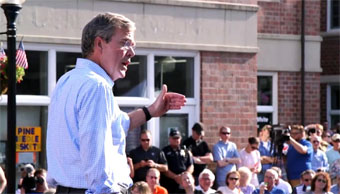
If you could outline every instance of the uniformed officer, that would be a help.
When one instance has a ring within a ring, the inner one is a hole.
[[[155,168],[159,170],[160,172],[164,172],[168,170],[167,161],[163,152],[163,151],[156,147],[151,145],[151,132],[147,130],[142,130],[140,136],[140,146],[129,152],[131,153],[128,155],[132,158],[134,166],[135,173],[134,178],[134,182],[141,181],[145,181],[147,171],[151,168]]]
[[[203,140],[204,134],[204,127],[203,123],[198,122],[193,125],[192,130],[192,136],[186,139],[183,143],[183,145],[187,147],[186,148],[192,152],[194,164],[194,168],[193,177],[194,175],[196,185],[198,185],[198,178],[200,173],[206,168],[207,164],[211,163],[213,160],[213,156],[210,149],[209,148],[207,143]]]
[[[161,181],[161,185],[165,187],[168,191],[170,193],[179,193],[181,192],[180,187],[182,181],[181,178],[181,173],[185,172],[192,173],[194,169],[192,156],[191,155],[188,150],[184,149],[180,147],[181,137],[180,133],[179,131],[175,129],[171,129],[169,135],[169,145],[163,148],[163,151],[165,155],[168,162],[168,171],[163,174],[166,176],[162,176]]]

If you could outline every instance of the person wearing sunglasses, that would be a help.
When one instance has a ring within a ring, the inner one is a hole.
[[[332,194],[334,193],[330,192],[331,185],[331,181],[328,173],[324,172],[318,172],[313,179],[311,185],[311,190],[306,194]]]
[[[268,169],[265,174],[264,178],[264,182],[261,183],[259,187],[252,193],[255,194],[285,194],[285,192],[281,189],[277,187],[276,188],[276,184],[279,179],[279,177],[276,171],[272,169]]]
[[[226,176],[226,186],[221,186],[216,189],[224,194],[243,194],[243,193],[239,187],[239,183],[240,175],[238,171],[230,171]]]
[[[220,139],[213,147],[213,156],[214,160],[217,164],[216,171],[216,178],[217,186],[224,186],[226,185],[226,181],[225,179],[228,172],[237,170],[236,169],[236,164],[240,164],[240,157],[237,148],[236,144],[230,141],[229,142],[231,135],[231,129],[228,127],[222,126],[219,131]]]
[[[305,171],[301,173],[301,177],[300,180],[301,184],[294,188],[292,194],[303,194],[308,191],[309,191],[311,187],[311,183],[315,175],[315,172],[312,170],[305,170]]]
[[[340,159],[340,134],[336,133],[334,134],[333,135],[331,139],[333,147],[333,149],[328,150],[326,153],[327,158],[328,160],[329,166],[332,166],[333,162],[339,159]]]
[[[312,162],[312,170],[316,171],[315,172],[320,169],[326,171],[328,170],[329,166],[327,157],[325,152],[320,149],[320,145],[322,140],[320,136],[312,136],[310,141],[311,141],[313,147]]]
[[[340,171],[338,171],[336,175],[336,182],[335,184],[331,186],[331,192],[335,194],[336,194],[340,193]]]
[[[146,174],[149,168],[157,168],[160,172],[164,172],[168,170],[167,162],[166,158],[162,150],[154,146],[152,146],[152,136],[150,131],[148,130],[142,130],[140,133],[140,146],[130,151],[129,157],[131,157],[134,165],[134,169],[135,171],[133,180],[135,181],[133,182],[141,181],[145,181]]]
[[[241,150],[240,151],[239,153],[241,162],[238,165],[238,167],[242,167],[243,166],[249,168],[252,173],[251,179],[250,183],[256,187],[259,185],[257,174],[260,172],[262,167],[261,162],[260,152],[258,151],[260,142],[259,138],[255,137],[249,137],[247,146]]]

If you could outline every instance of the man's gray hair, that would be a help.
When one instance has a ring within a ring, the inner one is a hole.
[[[209,174],[209,178],[213,183],[215,179],[215,176],[212,171],[206,168],[206,169],[203,170],[199,175],[199,179],[201,179],[203,175],[207,174],[208,176]]]
[[[81,46],[82,52],[83,57],[86,58],[93,52],[94,42],[94,41],[96,37],[100,37],[106,41],[107,43],[111,41],[112,36],[115,35],[116,29],[121,29],[131,31],[135,31],[136,27],[134,22],[122,15],[114,13],[106,12],[108,13],[99,14],[90,21],[84,28],[82,32]]]

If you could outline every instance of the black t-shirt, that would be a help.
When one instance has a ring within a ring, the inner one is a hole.
[[[208,145],[205,141],[201,140],[200,140],[196,142],[192,137],[188,137],[182,144],[186,146],[186,148],[192,152],[193,156],[204,156],[208,153],[211,153],[211,151],[208,146]],[[207,165],[205,164],[194,164],[194,171],[193,175],[196,177],[198,177],[201,172],[205,169]]]
[[[169,170],[170,170],[176,174],[179,174],[185,171],[189,166],[193,164],[193,161],[191,156],[188,152],[188,151],[181,148],[176,150],[173,149],[169,146],[167,146],[163,148],[163,151],[167,160]]]
[[[140,146],[130,151],[129,157],[131,157],[133,161],[133,164],[139,163],[140,161],[145,160],[145,161],[149,160],[153,160],[155,163],[160,164],[167,164],[167,161],[163,151],[156,147],[152,146],[146,151]],[[146,174],[148,170],[151,167],[146,167],[148,166],[140,168],[136,170],[135,171],[135,175],[133,179],[135,182],[138,181],[145,181]]]

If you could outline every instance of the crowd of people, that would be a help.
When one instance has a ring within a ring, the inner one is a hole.
[[[161,150],[151,146],[151,133],[147,131],[141,131],[141,146],[131,151],[129,156],[138,170],[135,169],[135,175],[138,179],[133,178],[139,183],[145,181],[150,189],[150,193],[205,193],[248,194],[322,194],[339,193],[340,179],[340,134],[336,131],[324,130],[323,126],[319,124],[309,125],[305,127],[301,125],[293,125],[285,129],[279,140],[274,137],[272,126],[266,125],[259,132],[259,137],[249,137],[247,146],[239,150],[234,142],[230,141],[232,130],[228,127],[222,126],[219,130],[220,139],[212,148],[212,152],[204,139],[204,124],[196,123],[192,128],[192,136],[181,143],[181,133],[176,130],[171,130],[169,134],[169,145]],[[141,167],[145,173],[138,175]],[[215,162],[216,165],[209,165],[209,170],[207,165]],[[137,151],[143,148],[144,152]],[[152,175],[147,171],[151,169]],[[210,168],[216,166],[215,170]],[[141,179],[142,175],[146,178]]]

